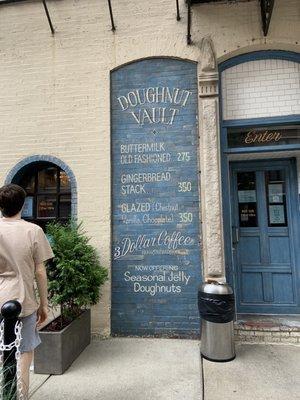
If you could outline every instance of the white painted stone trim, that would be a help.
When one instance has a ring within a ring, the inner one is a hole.
[[[220,146],[219,139],[219,113],[218,90],[218,74],[214,57],[213,44],[209,38],[202,39],[201,54],[201,58],[199,66],[199,133],[200,150],[201,190],[202,237],[204,278],[217,278],[218,281],[225,281],[224,248],[222,211],[221,190]]]

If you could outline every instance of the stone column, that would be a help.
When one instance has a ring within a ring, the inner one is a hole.
[[[218,85],[219,81],[218,74],[217,65],[213,49],[212,41],[208,38],[203,38],[201,45],[201,52],[200,61],[198,65],[199,99],[199,130],[200,152],[200,168],[201,172],[200,187],[201,201],[202,223],[202,239],[204,274],[204,279],[208,278],[220,281],[225,281],[224,246],[222,212],[221,185],[220,150]]]

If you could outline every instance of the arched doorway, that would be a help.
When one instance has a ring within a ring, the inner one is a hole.
[[[300,277],[299,226],[299,190],[297,179],[299,173],[300,137],[299,103],[299,65],[300,59],[298,54],[280,51],[263,51],[241,55],[228,60],[219,66],[221,78],[221,128],[224,223],[225,237],[230,238],[226,243],[227,277],[235,286],[237,310],[237,314],[298,314],[300,309],[299,281]]]

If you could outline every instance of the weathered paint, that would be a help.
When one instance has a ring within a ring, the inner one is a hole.
[[[299,313],[299,272],[298,268],[299,262],[299,213],[297,209],[297,195],[296,168],[295,161],[290,159],[275,160],[251,161],[231,163],[232,179],[232,210],[234,230],[239,232],[234,239],[234,248],[233,257],[235,265],[235,280],[237,307],[238,313],[255,313],[259,309],[262,314],[294,314]],[[245,199],[243,190],[238,190],[237,173],[248,173],[252,171],[255,184],[255,191],[248,190],[245,194],[252,192],[253,199]],[[241,226],[239,214],[244,203],[246,211],[254,210],[258,222],[252,226],[247,226],[248,216],[244,217],[245,226]],[[265,174],[270,171],[281,171],[281,179],[269,184]],[[270,194],[276,190],[281,191],[279,196]]]
[[[173,335],[190,336],[197,335],[199,331],[199,320],[197,306],[197,290],[201,277],[199,238],[199,211],[198,166],[197,153],[198,145],[197,122],[197,83],[196,64],[189,62],[170,59],[148,59],[131,64],[114,71],[111,78],[112,90],[111,98],[112,114],[112,217],[113,228],[112,253],[113,266],[112,271],[112,334],[132,335]]]

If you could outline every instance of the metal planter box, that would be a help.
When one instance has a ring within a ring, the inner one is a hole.
[[[36,349],[34,355],[34,372],[38,374],[63,374],[72,363],[86,347],[91,342],[91,315],[90,310],[86,310],[75,320],[61,331],[55,332],[39,331],[42,342]]]

